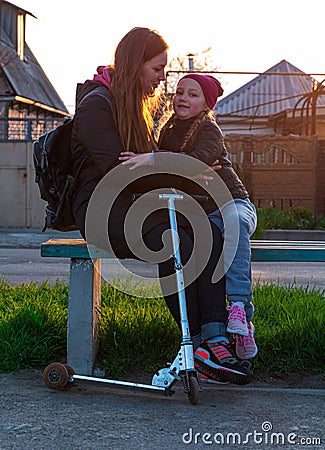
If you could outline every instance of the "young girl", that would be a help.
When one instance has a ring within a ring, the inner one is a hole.
[[[179,80],[173,102],[174,113],[161,130],[158,145],[160,149],[175,152],[181,152],[199,159],[210,166],[217,158],[221,167],[216,171],[228,188],[234,200],[238,214],[239,228],[239,240],[233,261],[226,270],[226,287],[227,297],[230,304],[227,331],[234,334],[236,338],[236,352],[239,358],[244,359],[254,358],[258,350],[254,338],[254,328],[252,321],[253,312],[251,282],[251,261],[250,238],[256,227],[257,220],[255,206],[250,202],[247,190],[235,172],[229,159],[221,131],[214,118],[213,109],[219,96],[223,95],[223,90],[218,80],[211,76],[197,73],[191,73],[184,76]],[[235,209],[225,205],[222,210],[218,209],[209,214],[210,221],[217,225],[226,241],[223,217],[227,216],[228,224]],[[227,262],[227,254],[224,261]]]

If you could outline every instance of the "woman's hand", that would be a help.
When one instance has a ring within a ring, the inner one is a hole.
[[[124,161],[126,161],[132,158],[137,156],[137,154],[133,152],[127,151],[125,152],[121,152],[119,158],[119,160]]]
[[[212,164],[210,167],[212,170],[219,170],[223,167],[219,164],[219,160],[217,158]]]
[[[215,160],[209,168],[207,169],[202,173],[198,175],[192,177],[192,179],[206,181],[206,182],[209,181],[213,180],[213,176],[210,176],[208,172],[213,171],[221,169],[221,165],[217,164],[219,163],[219,160]]]
[[[128,152],[121,152],[119,159],[119,160],[123,161],[121,165],[131,165],[130,170],[133,170],[139,167],[149,166],[151,162],[152,158],[152,157],[151,153],[137,154],[136,153],[127,151]]]

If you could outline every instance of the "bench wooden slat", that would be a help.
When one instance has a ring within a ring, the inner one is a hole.
[[[252,261],[259,262],[287,261],[306,262],[325,262],[325,241],[266,241],[254,240],[256,241],[251,241]]]
[[[325,262],[325,241],[281,241],[259,240],[251,240],[252,261],[288,261],[321,262]],[[41,245],[41,255],[45,257],[65,257],[70,258],[91,259],[86,242],[82,239],[61,239],[59,240],[49,240]],[[91,246],[91,254],[92,258],[114,258],[112,254],[104,250]]]
[[[90,256],[87,245],[84,239],[55,239],[47,241],[41,244],[41,256],[48,257],[62,257],[80,259],[101,258],[113,258],[114,256],[109,252],[90,245],[91,249],[91,256]]]
[[[325,262],[325,249],[302,249],[292,248],[264,248],[252,248],[252,261],[257,262],[279,262],[283,261],[292,262]]]
[[[251,240],[251,247],[254,248],[285,248],[308,249],[316,249],[325,250],[325,241],[284,241],[262,240]]]

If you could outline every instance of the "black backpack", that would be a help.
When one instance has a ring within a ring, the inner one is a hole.
[[[74,118],[69,118],[56,128],[40,136],[38,140],[33,142],[33,158],[36,175],[35,180],[39,188],[41,198],[47,202],[45,209],[46,216],[43,231],[49,228],[61,231],[71,231],[77,229],[71,209],[70,205],[72,189],[74,182],[74,178],[71,173],[72,169],[71,152],[71,136]]]
[[[71,205],[71,199],[75,182],[75,179],[72,174],[71,145],[71,139],[74,117],[67,119],[60,125],[54,129],[40,136],[33,144],[33,158],[36,175],[35,180],[39,188],[41,198],[47,202],[45,208],[46,216],[43,231],[49,228],[60,231],[72,231],[78,229],[73,216]],[[95,89],[85,96],[82,100],[95,91],[109,101],[106,88],[103,86]]]

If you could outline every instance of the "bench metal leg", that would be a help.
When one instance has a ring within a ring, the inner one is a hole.
[[[69,311],[68,318],[67,343],[67,361],[78,374],[92,375],[93,371],[93,365],[97,354],[99,342],[98,335],[98,314],[100,309],[101,283],[100,267],[101,263],[100,259],[95,260],[94,263],[89,259],[83,259],[71,258],[70,267]]]

